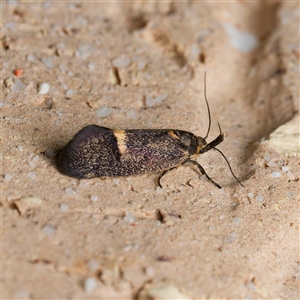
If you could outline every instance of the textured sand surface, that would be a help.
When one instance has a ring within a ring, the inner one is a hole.
[[[299,299],[299,5],[296,1],[271,3],[240,1],[223,2],[169,1],[140,2],[66,3],[10,1],[1,5],[2,15],[1,141],[2,277],[2,299],[221,299]],[[208,124],[203,85],[205,71],[207,75],[207,93],[212,115],[212,126],[208,141],[213,140],[218,134],[217,120],[225,133],[225,140],[219,147],[228,158],[234,171],[244,184],[245,189],[236,183],[222,157],[214,150],[199,156],[198,161],[212,178],[224,187],[220,190],[207,181],[193,167],[179,167],[164,176],[161,190],[156,184],[157,174],[104,179],[77,180],[60,175],[51,161],[53,154],[62,147],[85,125],[94,124],[117,129],[170,128],[186,130],[205,137]]]

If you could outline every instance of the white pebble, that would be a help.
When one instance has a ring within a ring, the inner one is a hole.
[[[270,162],[271,160],[271,158],[269,154],[265,154],[263,157],[266,162]]]
[[[93,259],[92,259],[88,261],[87,265],[90,271],[94,272],[98,270],[99,268],[99,264],[97,260]]]
[[[112,109],[106,106],[104,106],[100,108],[95,111],[95,114],[99,117],[106,117],[110,115],[112,113]]]
[[[161,94],[157,96],[156,99],[157,104],[162,104],[162,103],[166,98],[167,100],[168,95],[166,94]]]
[[[234,218],[232,222],[233,222],[234,225],[240,225],[241,222],[239,218],[237,217],[235,218]]]
[[[31,62],[34,62],[35,60],[35,56],[31,54],[30,53],[27,57],[27,60]]]
[[[92,46],[88,44],[84,45],[80,45],[78,49],[75,54],[77,58],[85,59],[93,53],[93,51],[94,51]]]
[[[260,203],[263,202],[264,198],[263,195],[259,194],[255,197],[255,200]]]
[[[253,34],[249,32],[244,32],[240,30],[232,25],[226,22],[223,22],[223,27],[225,30],[230,40],[232,47],[243,52],[248,52],[252,50],[258,46],[259,42],[257,37]]]
[[[283,166],[282,169],[283,172],[288,172],[289,171],[289,167],[287,166]]]
[[[272,177],[275,178],[280,178],[281,177],[281,173],[279,172],[272,172]]]
[[[119,184],[120,183],[120,179],[116,178],[113,179],[114,184]]]
[[[90,199],[93,201],[97,201],[98,200],[98,196],[94,195],[91,195]]]
[[[253,199],[253,195],[254,197],[253,193],[248,193],[248,197],[251,199]]]
[[[89,63],[88,65],[88,69],[91,70],[95,70],[95,65],[93,63]]]
[[[51,69],[53,68],[53,62],[52,57],[43,57],[45,58],[41,58],[42,63],[48,68]]]
[[[38,94],[40,94],[40,95],[48,93],[49,89],[50,89],[50,85],[47,83],[41,83],[43,84],[39,84],[38,90]]]
[[[65,191],[67,195],[71,196],[76,194],[76,192],[71,188],[66,188]]]
[[[51,235],[55,233],[56,231],[55,227],[53,225],[49,224],[48,224],[43,227],[43,231],[48,235]]]
[[[5,103],[6,102],[0,102],[0,109],[2,109],[4,107]]]
[[[11,89],[14,92],[18,92],[22,91],[26,88],[26,84],[24,84],[22,80],[19,78],[15,78],[14,80],[14,84]]]
[[[4,180],[6,181],[10,181],[12,179],[12,175],[11,175],[7,173],[6,175],[5,173]]]
[[[135,222],[135,218],[131,213],[127,213],[123,219],[124,221],[130,223],[131,224]]]
[[[32,178],[30,179],[35,179],[37,177],[35,172],[30,172],[26,175],[28,175],[28,177]]]
[[[61,204],[60,207],[60,209],[64,212],[68,210],[68,205],[66,204]]]
[[[23,147],[20,145],[17,146],[17,147],[19,151],[23,151]]]
[[[90,293],[91,292],[96,288],[97,284],[97,283],[96,279],[92,277],[89,277],[85,279],[84,284],[84,290],[86,293]]]
[[[155,273],[154,268],[152,267],[149,267],[145,268],[145,274],[149,277],[154,277]]]
[[[68,97],[71,97],[74,93],[75,92],[71,89],[69,89],[66,93],[67,98]]]
[[[135,119],[138,117],[138,113],[134,110],[128,110],[130,111],[126,112],[126,116],[130,118]]]
[[[156,104],[155,103],[154,99],[151,95],[147,94],[145,100],[146,106],[148,107],[152,107]]]
[[[117,68],[124,68],[128,66],[131,62],[131,61],[127,56],[123,55],[121,55],[121,56],[117,58],[112,61],[112,65]]]

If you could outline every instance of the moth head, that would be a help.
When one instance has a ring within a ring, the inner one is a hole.
[[[198,136],[197,139],[197,154],[199,154],[202,148],[203,149],[207,144],[207,142],[205,138]]]

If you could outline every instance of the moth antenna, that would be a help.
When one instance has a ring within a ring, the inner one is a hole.
[[[206,102],[208,114],[209,120],[209,124],[206,136],[204,138],[205,140],[208,136],[210,131],[211,125],[211,116],[210,109],[207,98],[206,91],[206,71],[204,74],[204,97]]]
[[[239,184],[243,187],[245,187],[236,176],[233,171],[229,162],[223,153],[218,149],[214,147],[212,148],[216,150],[223,156],[223,157],[225,160],[233,176]],[[218,121],[217,123],[219,128],[220,134],[223,134],[222,131],[221,127]]]

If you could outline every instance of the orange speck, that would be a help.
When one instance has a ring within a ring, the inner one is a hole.
[[[16,77],[20,77],[23,73],[23,70],[21,69],[15,69],[17,70],[13,70],[15,71],[13,72]]]

